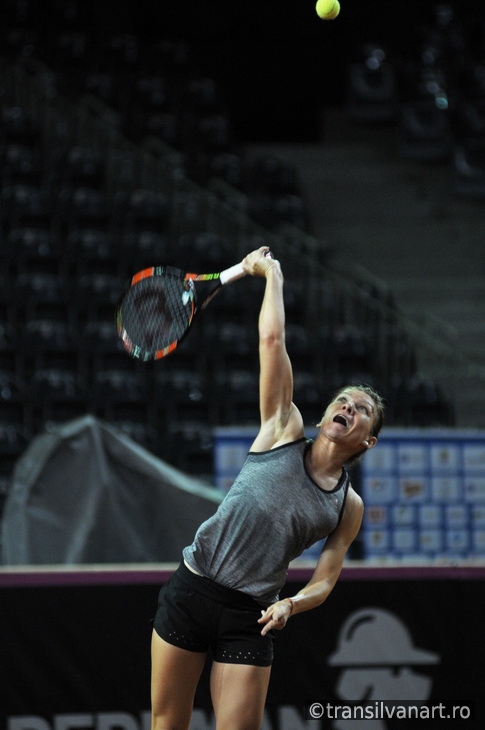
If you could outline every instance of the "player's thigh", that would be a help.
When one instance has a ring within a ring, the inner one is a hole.
[[[216,718],[216,728],[223,730],[230,728],[234,730],[260,730],[271,672],[271,666],[257,666],[241,664],[223,663],[213,661],[210,681],[212,702]]]
[[[152,729],[171,727],[182,730],[189,728],[196,688],[205,664],[206,652],[195,652],[180,648],[166,642],[154,630],[152,636],[151,660],[152,664],[151,685]]]

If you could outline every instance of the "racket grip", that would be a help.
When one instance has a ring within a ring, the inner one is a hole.
[[[241,262],[221,272],[219,277],[221,285],[224,285],[239,278],[243,277],[246,273],[243,267]]]

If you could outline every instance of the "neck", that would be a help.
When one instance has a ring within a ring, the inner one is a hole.
[[[347,459],[342,454],[342,450],[332,442],[327,440],[323,443],[321,439],[317,438],[308,450],[307,455],[307,467],[313,476],[322,479],[333,479],[338,480],[342,472],[343,465]]]

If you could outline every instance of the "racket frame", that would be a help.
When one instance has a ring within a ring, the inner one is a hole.
[[[124,348],[131,357],[145,362],[162,359],[173,352],[189,332],[193,323],[195,316],[207,306],[212,299],[216,296],[223,286],[244,276],[246,273],[241,262],[220,272],[202,274],[187,272],[169,265],[160,265],[146,268],[136,273],[132,278],[129,286],[119,301],[116,312],[116,326],[118,334]],[[149,353],[134,343],[124,327],[121,314],[123,303],[128,292],[137,284],[146,279],[154,277],[172,276],[182,281],[191,282],[191,287],[189,296],[191,303],[187,325],[182,335],[164,347]],[[197,306],[197,293],[194,285],[195,281],[208,282],[217,282],[215,287]]]

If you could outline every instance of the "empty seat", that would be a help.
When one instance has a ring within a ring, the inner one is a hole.
[[[294,193],[286,193],[280,194],[264,192],[259,194],[257,190],[248,194],[248,213],[249,217],[267,229],[274,231],[278,231],[280,226],[291,225],[301,230],[305,230],[306,226],[306,215],[305,208],[302,197],[298,194]]]
[[[4,457],[0,464],[0,519],[1,519],[4,507],[11,484],[12,474],[15,465],[16,459],[15,457]]]
[[[200,371],[196,371],[192,368],[174,367],[169,369],[164,367],[154,373],[153,398],[161,421],[167,424],[173,421],[199,422],[203,421],[208,425],[217,423],[217,399],[213,394],[209,376]]]
[[[342,325],[331,332],[331,339],[329,351],[332,357],[329,366],[329,371],[332,376],[338,376],[341,380],[368,379],[373,372],[374,358],[373,349],[367,341],[365,334],[357,328],[350,325]]]
[[[85,227],[74,226],[66,232],[65,243],[65,266],[73,280],[78,280],[84,276],[99,274],[124,276],[126,267],[126,263],[114,241],[113,236],[102,227],[98,228],[90,224]]]
[[[289,321],[286,326],[286,346],[295,370],[305,370],[309,369],[314,359],[315,348],[314,341],[312,334],[306,326],[297,324]]]
[[[6,105],[2,108],[1,115],[1,135],[7,144],[18,144],[28,146],[35,149],[40,147],[41,143],[41,134],[39,126],[28,113],[18,105]]]
[[[15,297],[24,296],[22,307],[19,303],[17,308],[22,310],[26,322],[38,320],[49,320],[63,324],[68,328],[72,328],[76,322],[76,311],[70,298],[67,282],[60,277],[34,273],[18,278],[17,285],[15,289]],[[69,331],[70,336],[73,331]]]
[[[62,249],[59,239],[50,226],[44,227],[27,227],[14,228],[9,231],[5,240],[5,254],[8,259],[11,271],[19,273],[34,269],[52,273],[61,271],[60,258],[62,254]]]
[[[147,383],[140,373],[133,370],[112,368],[110,369],[96,369],[92,374],[93,379],[90,390],[91,394],[92,404],[94,408],[105,408],[106,404],[115,401],[148,403],[148,388]]]
[[[25,449],[28,445],[30,434],[26,434],[24,427],[21,424],[13,423],[9,420],[4,420],[0,417],[0,450],[1,460],[10,458],[12,465]]]
[[[248,186],[249,190],[256,190],[263,191],[271,195],[279,195],[290,194],[299,192],[299,184],[297,167],[284,157],[279,155],[270,153],[257,156],[248,167]]]
[[[386,50],[380,46],[372,44],[368,44],[361,49],[363,58],[357,62],[349,65],[348,72],[346,99],[347,112],[352,119],[363,122],[378,123],[393,121],[396,116],[398,108],[398,83],[397,74],[393,66],[387,58]]]
[[[140,446],[156,454],[160,449],[160,439],[157,429],[152,425],[146,422],[146,414],[144,420],[133,420],[123,413],[121,417],[117,414],[113,414],[113,420],[111,424],[118,432],[128,437],[134,441]],[[132,416],[132,411],[127,415]]]
[[[34,417],[35,427],[37,432],[50,427],[54,424],[61,424],[86,415],[90,413],[88,401],[82,397],[64,397],[58,393],[39,402],[35,410]]]
[[[138,66],[140,59],[140,41],[135,35],[126,32],[113,35],[105,40],[104,47],[104,62],[107,68],[121,71],[127,73],[131,70],[138,71]]]
[[[172,111],[152,111],[138,112],[136,115],[132,113],[126,121],[125,127],[130,137],[134,139],[147,137],[152,135],[158,137],[168,144],[179,149],[181,145],[182,125],[178,114]]]
[[[91,186],[81,185],[73,187],[68,186],[61,189],[58,194],[56,204],[57,214],[66,230],[89,228],[104,231],[109,229],[110,208],[108,199],[103,191]]]
[[[131,192],[118,194],[115,201],[115,215],[117,227],[123,230],[127,227],[132,230],[152,231],[158,233],[162,233],[167,230],[170,213],[169,198],[162,193],[147,189],[138,189]]]
[[[32,436],[32,427],[33,425],[31,405],[27,399],[19,398],[14,398],[7,400],[0,401],[0,454],[2,458],[7,457],[17,458],[27,445]]]
[[[246,167],[243,156],[235,151],[231,150],[227,151],[216,152],[210,155],[208,161],[208,178],[216,177],[223,180],[235,189],[242,189],[246,181]]]
[[[151,74],[149,75],[142,75],[135,80],[134,89],[134,105],[143,112],[157,112],[161,110],[168,110],[170,106],[169,91],[166,77],[161,74]]]
[[[154,265],[170,263],[169,259],[169,251],[170,244],[167,233],[150,230],[144,230],[142,225],[139,230],[126,232],[120,236],[119,244],[120,242],[119,254],[126,263],[125,269],[127,274],[132,275],[140,270]],[[170,256],[174,255],[172,250]]]
[[[115,323],[114,315],[107,319],[100,319],[96,320],[88,319],[80,324],[78,340],[79,353],[86,369],[93,371],[104,366],[107,356],[121,358],[129,363],[131,359],[123,349],[120,341],[117,335]]]
[[[224,425],[257,425],[260,419],[259,408],[259,386],[257,370],[253,371],[233,368],[233,370],[219,373],[216,377],[216,383],[214,389],[214,396],[219,400],[220,422]]]
[[[232,242],[227,238],[218,234],[208,231],[201,231],[182,234],[179,238],[177,244],[177,253],[172,252],[172,256],[177,257],[179,261],[186,262],[191,267],[191,271],[203,273],[206,272],[218,271],[226,266],[230,266],[236,263]]]
[[[17,371],[5,370],[0,370],[0,418],[6,417],[11,408],[14,414],[18,410],[22,413],[21,419],[22,423],[22,429],[25,425],[23,409],[22,404],[28,400],[29,394],[29,388],[26,380],[21,373]],[[17,405],[22,406],[17,409]]]
[[[21,337],[24,347],[34,353],[36,349],[45,346],[51,347],[55,345],[59,347],[67,347],[71,344],[72,338],[72,333],[70,323],[66,320],[62,321],[53,319],[49,317],[40,317],[28,321],[25,325],[25,330]]]
[[[456,106],[454,113],[454,140],[460,145],[467,145],[475,143],[480,144],[485,139],[485,99],[462,99]]]
[[[274,199],[274,207],[277,218],[277,224],[287,223],[305,231],[307,226],[306,219],[306,211],[304,201],[300,194],[294,194],[286,194],[278,196]]]
[[[98,98],[106,104],[114,108],[119,108],[121,101],[124,97],[122,83],[120,83],[120,77],[111,70],[104,69],[98,70],[88,70],[85,75],[83,84],[86,91]]]
[[[460,197],[471,200],[481,200],[485,199],[485,144],[483,140],[480,141],[476,140],[453,145],[451,166],[452,170],[452,189],[455,194]]]
[[[41,160],[40,149],[29,145],[16,142],[11,142],[6,144],[2,151],[2,165],[1,178],[4,186],[8,186],[20,184],[25,185],[37,185],[41,184],[43,175],[43,169]]]
[[[17,311],[12,291],[9,285],[9,276],[6,274],[0,274],[0,371],[3,366],[1,355],[8,352],[13,349],[14,339],[17,326]]]
[[[45,348],[50,348],[67,349],[72,345],[73,339],[73,333],[71,325],[67,318],[64,320],[39,317],[26,322],[21,332],[17,333],[17,344],[22,348],[22,352],[25,357],[33,358],[41,350]]]
[[[211,343],[217,358],[217,364],[222,372],[228,372],[232,370],[239,370],[258,371],[258,350],[256,333],[243,325],[231,322],[222,322],[214,327],[211,322],[207,326],[207,342]]]
[[[94,149],[88,147],[78,146],[69,147],[62,164],[62,175],[61,180],[64,187],[81,188],[92,190],[102,190],[105,177],[105,167],[101,157]]]
[[[113,319],[116,305],[126,285],[126,279],[118,274],[112,274],[104,272],[82,273],[76,281],[76,291],[78,298],[78,304],[82,306],[85,314],[85,318],[89,319],[91,315],[92,310],[98,310],[99,305],[103,305],[107,308],[111,308]]]
[[[53,222],[54,212],[54,203],[48,191],[40,185],[26,184],[14,184],[5,187],[2,191],[2,214],[4,227],[12,228],[29,227],[39,227],[50,228]]]
[[[160,436],[160,456],[176,467],[189,474],[196,475],[200,478],[207,478],[212,479],[213,467],[213,438],[211,430],[206,423],[181,421],[169,424],[168,428]]]
[[[411,378],[401,380],[392,394],[399,404],[399,421],[404,425],[423,427],[441,426],[445,425],[452,426],[454,422],[454,413],[451,404],[446,400],[438,386],[428,377],[417,371]]]
[[[36,369],[32,372],[30,393],[33,411],[33,416],[37,429],[43,428],[47,422],[61,422],[70,420],[88,412],[88,401],[85,381],[79,371],[61,367],[45,367]]]
[[[199,149],[201,148],[215,153],[229,149],[232,141],[232,129],[229,117],[224,114],[218,113],[201,113],[200,115],[190,116],[185,114],[185,119],[186,125],[184,139],[184,145],[189,150],[195,147]]]
[[[86,375],[85,364],[80,349],[79,341],[71,343],[67,348],[52,347],[46,346],[33,354],[31,360],[32,367],[34,372],[41,371],[57,371],[70,373],[74,373],[80,384],[85,383]]]
[[[70,322],[70,294],[68,281],[55,274],[45,273],[41,271],[33,271],[20,274],[17,278],[13,290],[13,301],[15,305],[17,314],[25,321],[50,318]]]
[[[320,382],[311,370],[298,370],[294,372],[294,401],[301,411],[306,423],[317,425],[322,415],[324,408],[324,395],[322,386],[323,378]]]
[[[187,103],[194,111],[205,112],[210,111],[214,112],[223,110],[225,105],[223,99],[221,91],[218,84],[215,79],[205,76],[197,76],[188,82],[187,87]]]
[[[451,153],[451,136],[450,117],[448,108],[440,108],[433,99],[402,104],[399,112],[398,135],[399,150],[403,156],[414,160],[433,161],[446,159]]]

